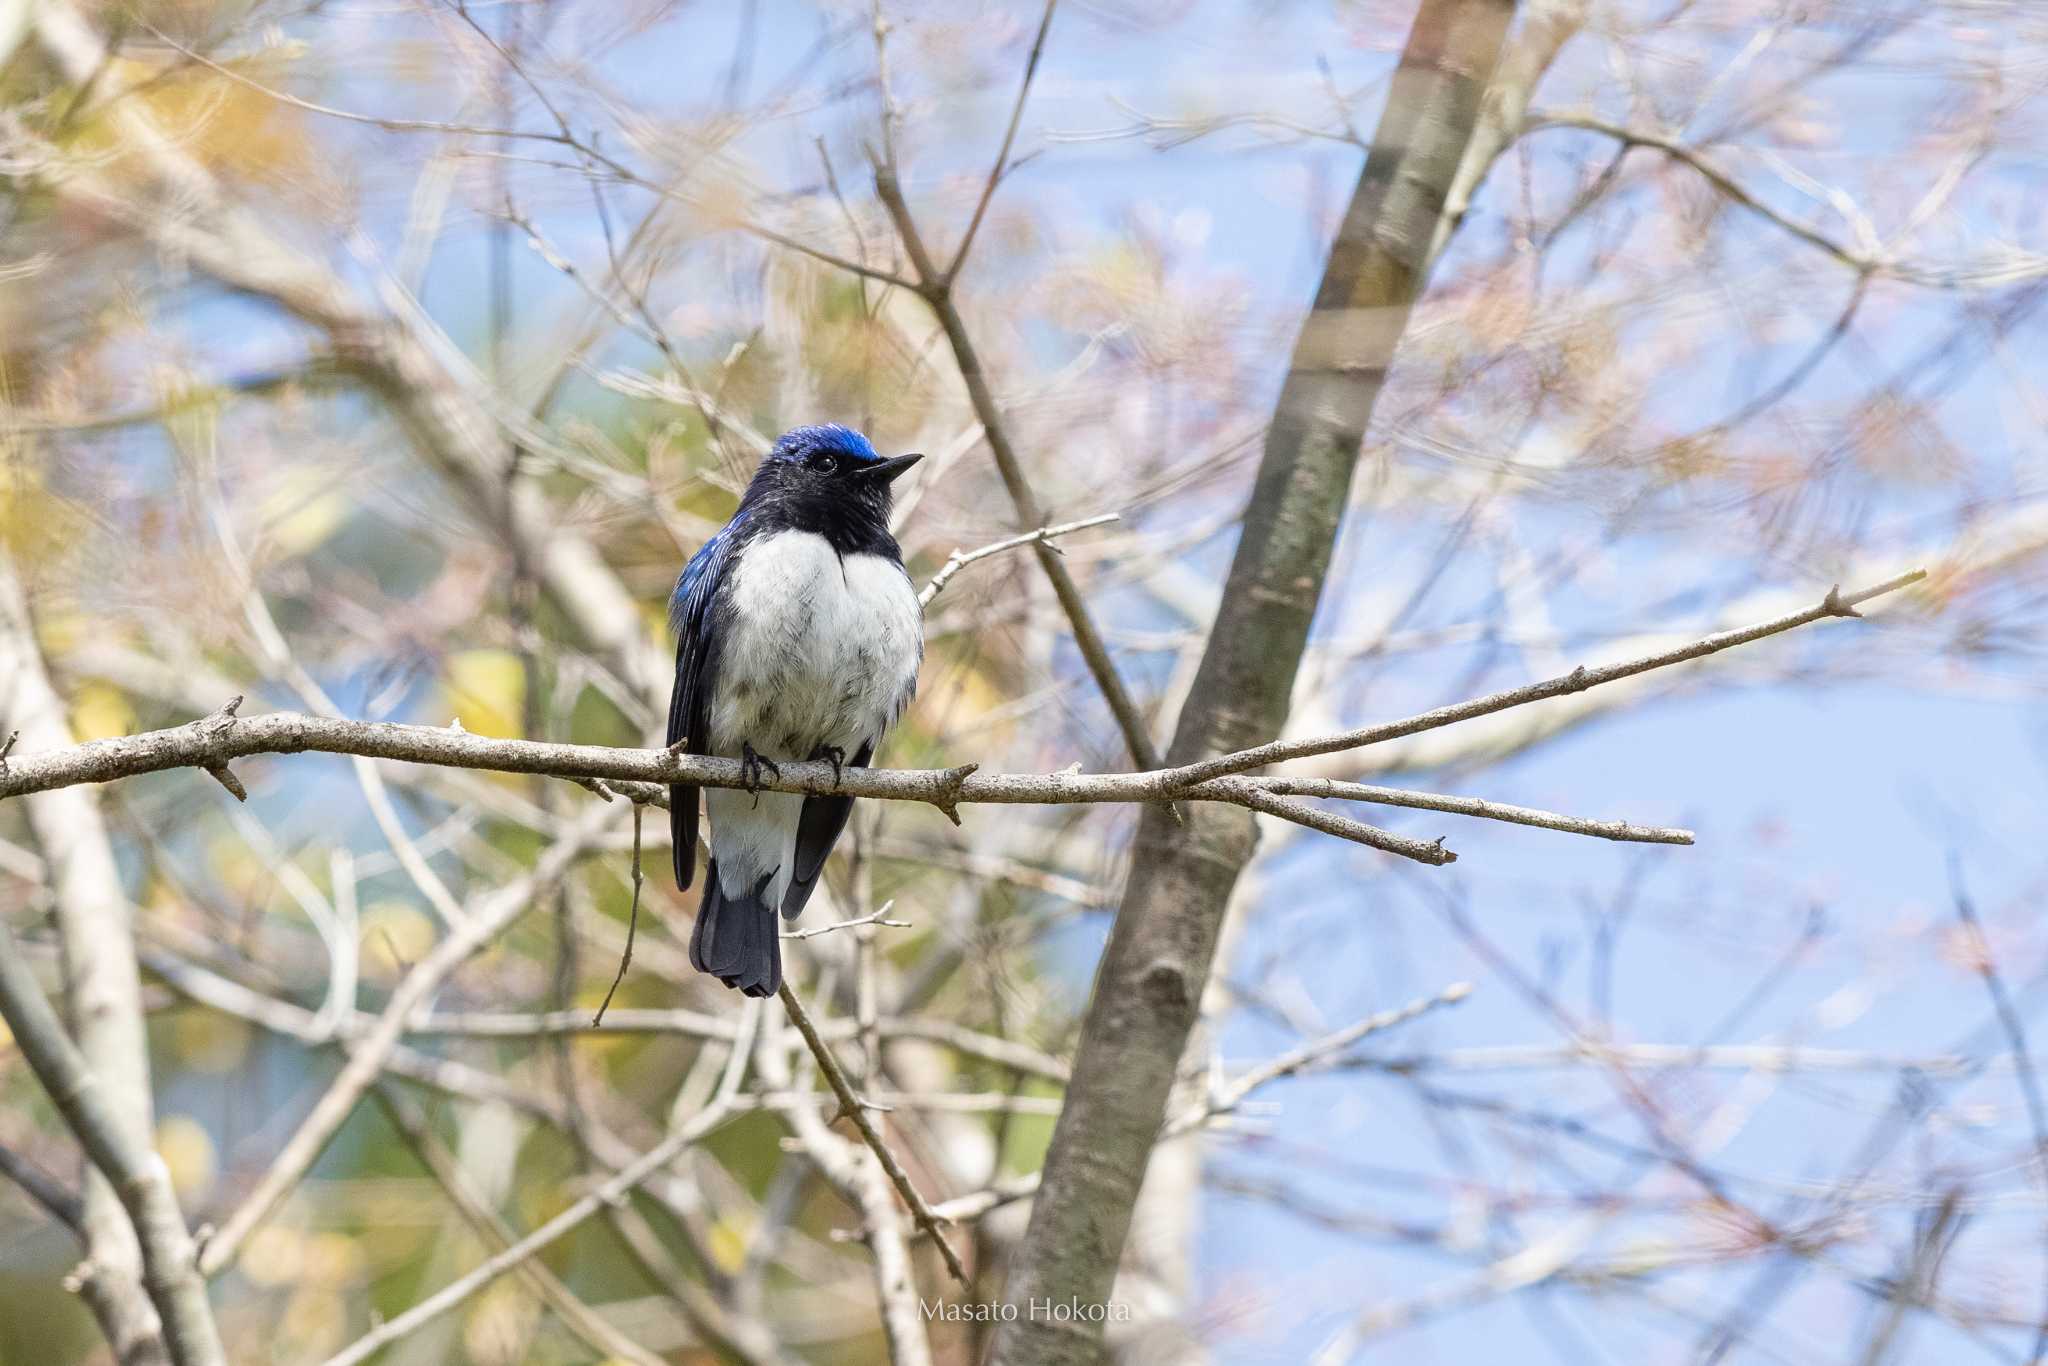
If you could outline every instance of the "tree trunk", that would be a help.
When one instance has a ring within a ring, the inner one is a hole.
[[[1426,270],[1444,205],[1469,141],[1514,8],[1513,0],[1423,0],[1373,144],[1291,359],[1215,624],[1167,759],[1174,765],[1269,741],[1279,735],[1345,504],[1366,425]],[[1209,973],[1224,909],[1255,844],[1254,820],[1243,810],[1194,802],[1179,815],[1149,806],[1141,818],[1132,870],[1085,1021],[1074,1069],[1027,1232],[1006,1288],[1017,1317],[998,1328],[991,1359],[1003,1366],[1093,1362],[1100,1354],[1101,1325],[1084,1312],[1108,1298],[1136,1199]],[[1084,1313],[1048,1312],[1074,1301]]]

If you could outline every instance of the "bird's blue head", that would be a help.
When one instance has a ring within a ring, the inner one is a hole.
[[[775,442],[768,455],[769,460],[802,465],[815,463],[822,457],[844,464],[858,465],[882,459],[865,435],[849,427],[835,423],[800,426],[785,433]]]
[[[797,529],[820,531],[842,546],[864,548],[870,540],[886,540],[891,482],[923,458],[919,453],[883,458],[863,434],[837,423],[796,427],[779,438],[759,465],[742,502],[750,517]]]

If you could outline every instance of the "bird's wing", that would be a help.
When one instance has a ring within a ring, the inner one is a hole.
[[[830,851],[847,822],[854,799],[850,796],[809,796],[802,806],[796,838],[793,878],[784,896],[781,909],[784,917],[793,920],[800,914],[820,875]],[[863,744],[847,762],[852,767],[865,766],[872,755],[875,743],[871,740]]]
[[[667,728],[667,743],[671,746],[684,739],[683,753],[708,754],[708,715],[720,650],[714,618],[714,603],[741,537],[738,517],[702,546],[684,568],[671,601],[671,622],[678,635],[677,661]],[[694,786],[677,784],[669,789],[674,872],[679,890],[689,888],[693,877],[697,829],[698,789]]]

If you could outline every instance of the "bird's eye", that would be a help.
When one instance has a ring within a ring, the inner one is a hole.
[[[814,468],[821,473],[829,475],[835,473],[838,468],[838,459],[830,454],[822,454],[815,459]]]

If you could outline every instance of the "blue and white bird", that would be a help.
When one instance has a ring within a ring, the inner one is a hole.
[[[842,425],[801,426],[783,435],[763,459],[731,520],[690,559],[676,586],[670,613],[679,641],[667,736],[686,753],[740,759],[757,782],[763,769],[779,772],[777,761],[829,759],[835,767],[864,765],[913,697],[923,648],[921,607],[888,526],[892,482],[922,456],[880,457],[865,436]],[[693,966],[754,997],[774,996],[782,983],[777,914],[799,916],[849,815],[853,798],[712,788],[705,796],[711,824],[707,876],[689,949]],[[681,890],[692,883],[697,839],[698,788],[681,784],[670,788],[675,877]]]

